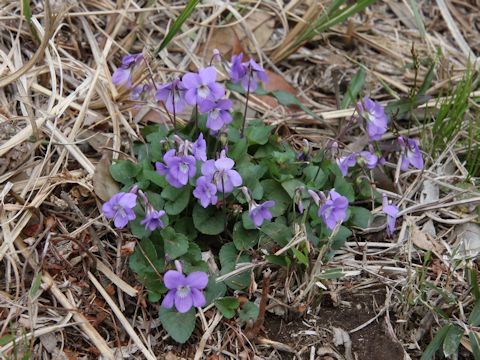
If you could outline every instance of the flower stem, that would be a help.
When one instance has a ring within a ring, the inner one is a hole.
[[[250,65],[249,66],[248,70],[249,72],[247,88],[246,100],[243,117],[242,126],[240,137],[242,138],[244,137],[244,133],[246,122],[246,118],[248,106],[248,104],[250,93],[250,85],[251,77],[252,73]]]

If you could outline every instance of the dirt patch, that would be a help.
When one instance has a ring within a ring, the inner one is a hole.
[[[323,301],[317,315],[308,315],[303,318],[296,319],[288,322],[279,317],[271,316],[267,319],[265,324],[267,336],[271,339],[291,346],[306,359],[310,358],[311,346],[315,347],[316,359],[335,358],[334,353],[345,356],[345,350],[343,346],[334,346],[332,327],[338,327],[349,333],[352,343],[352,354],[354,359],[385,360],[399,360],[404,358],[404,352],[401,345],[388,335],[385,328],[385,317],[381,316],[370,324],[351,334],[349,332],[375,317],[384,302],[384,294],[380,292],[371,292],[367,293],[346,293],[339,306],[335,306],[327,299]],[[282,353],[282,359],[292,359],[292,354]],[[333,350],[328,358],[328,349]]]

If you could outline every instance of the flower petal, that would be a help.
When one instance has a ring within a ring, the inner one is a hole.
[[[191,291],[192,298],[193,302],[193,306],[197,307],[201,307],[205,306],[206,302],[206,300],[204,294],[199,290],[195,288],[192,288]]]
[[[193,288],[202,289],[206,287],[208,283],[208,276],[205,272],[197,271],[198,272],[193,272],[188,275],[186,279],[186,285],[188,285],[192,287]]]
[[[165,273],[163,280],[165,285],[168,289],[175,289],[179,286],[186,285],[186,276],[181,273],[175,270],[170,270]]]
[[[175,299],[176,291],[177,290],[173,289],[169,291],[168,292],[164,298],[161,305],[162,307],[167,308],[169,309],[173,307]]]
[[[175,298],[175,304],[177,311],[181,313],[185,313],[189,311],[193,305],[193,301],[191,293],[190,293],[183,297],[180,297],[177,291]]]

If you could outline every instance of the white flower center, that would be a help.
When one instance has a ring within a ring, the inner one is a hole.
[[[177,293],[176,293],[179,297],[184,298],[188,295],[190,294],[190,286],[186,285],[182,285],[177,287]]]
[[[181,163],[179,167],[181,172],[183,173],[187,173],[189,169],[189,165],[185,163]]]
[[[205,98],[210,94],[210,90],[208,86],[204,85],[200,85],[197,91],[199,97],[204,98]]]
[[[219,109],[215,109],[210,112],[210,116],[215,119],[219,117],[220,111]]]

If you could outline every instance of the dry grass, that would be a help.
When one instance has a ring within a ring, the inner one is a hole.
[[[148,359],[163,358],[166,336],[157,322],[154,307],[146,305],[141,288],[128,270],[124,246],[132,238],[128,233],[115,231],[100,217],[99,185],[94,186],[94,173],[105,171],[104,159],[131,156],[133,140],[140,138],[139,128],[148,123],[167,121],[163,111],[154,103],[136,109],[126,90],[113,87],[110,76],[124,53],[145,50],[147,56],[159,44],[169,26],[184,5],[160,1],[50,1],[33,1],[31,28],[22,16],[21,2],[0,1],[0,143],[1,222],[0,273],[3,278],[0,294],[0,356],[7,358],[96,358],[114,359],[114,354]],[[434,96],[444,95],[460,80],[470,60],[480,53],[478,3],[441,0],[421,4],[425,34],[419,30],[408,1],[379,2],[363,13],[317,37],[284,60],[280,51],[292,38],[291,31],[322,10],[322,6],[308,7],[305,0],[292,0],[283,8],[275,1],[201,4],[172,43],[150,63],[158,82],[166,80],[171,72],[183,72],[207,64],[212,43],[227,54],[239,42],[263,61],[264,65],[292,84],[304,102],[318,115],[321,121],[261,97],[252,102],[252,109],[267,122],[286,126],[293,138],[307,138],[318,146],[335,135],[341,122],[352,113],[352,109],[338,110],[336,100],[360,65],[368,72],[363,92],[380,101],[406,97],[412,88],[421,84],[429,68],[425,64],[411,69],[412,43],[418,59],[432,58],[439,62],[427,94]],[[460,272],[443,255],[452,250],[462,224],[478,220],[470,208],[480,201],[476,187],[465,188],[468,172],[455,151],[455,141],[422,172],[398,173],[388,194],[401,200],[403,220],[398,240],[384,239],[380,228],[369,229],[356,241],[349,241],[328,266],[351,271],[349,281],[327,282],[325,294],[338,296],[350,284],[359,291],[382,283],[393,296],[381,314],[394,311],[398,321],[424,317],[420,333],[401,321],[393,333],[414,358],[418,353],[418,344],[436,321],[425,312],[397,300],[420,296],[419,267],[426,250],[433,251],[437,285],[455,293],[468,304],[467,285]],[[196,359],[220,352],[226,357],[243,356],[241,348],[233,355],[224,342],[238,345],[239,329],[221,323],[219,316],[205,310],[201,324],[204,333]],[[288,284],[278,285],[271,297],[289,309],[299,305],[301,290],[315,275],[291,278]],[[234,27],[238,41],[221,43],[222,36]],[[263,340],[273,359],[282,346]],[[271,86],[285,89],[285,80],[274,80]],[[422,197],[429,187],[440,191],[437,195]],[[431,100],[426,105],[434,115],[438,102]],[[244,348],[256,349],[256,344],[243,344]],[[194,354],[184,349],[185,358]],[[33,28],[40,41],[31,33]],[[223,336],[217,331],[222,326]]]

